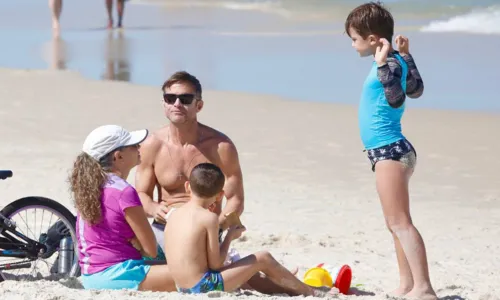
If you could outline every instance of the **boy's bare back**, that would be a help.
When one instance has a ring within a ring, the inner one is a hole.
[[[218,226],[218,219],[217,215],[205,209],[190,202],[184,205],[173,212],[169,218],[164,232],[165,238],[165,252],[169,268],[174,279],[177,285],[189,287],[194,286],[208,270],[207,246],[208,230],[212,227]]]

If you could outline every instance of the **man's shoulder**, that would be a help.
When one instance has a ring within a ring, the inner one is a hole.
[[[145,148],[149,151],[158,150],[161,146],[166,136],[166,131],[165,127],[161,127],[163,128],[160,128],[150,132],[150,133],[147,137],[141,144],[141,148]]]
[[[234,143],[228,135],[216,129],[206,125],[200,124],[202,126],[205,138],[213,145],[216,145],[218,149],[225,150],[236,150],[236,147]]]

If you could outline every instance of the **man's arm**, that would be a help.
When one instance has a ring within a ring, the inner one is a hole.
[[[207,219],[207,253],[208,267],[213,270],[217,270],[222,267],[227,256],[230,244],[232,240],[232,235],[228,233],[225,238],[223,242],[219,245],[219,238],[218,234],[219,226],[217,215],[211,214]]]
[[[227,201],[219,217],[219,222],[221,225],[225,218],[224,215],[234,211],[239,215],[243,214],[244,206],[244,196],[243,179],[237,150],[234,144],[229,141],[220,144],[218,150],[221,161],[221,169],[227,178],[223,189]]]
[[[154,170],[154,163],[155,155],[158,146],[154,136],[149,136],[140,146],[141,163],[137,167],[135,177],[135,186],[144,209],[147,215],[150,217],[164,221],[164,215],[168,212],[167,208],[161,205],[153,200],[154,189],[157,183],[156,176]]]

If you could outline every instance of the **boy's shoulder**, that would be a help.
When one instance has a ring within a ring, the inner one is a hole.
[[[198,206],[189,206],[185,205],[180,208],[181,209],[185,209],[190,211],[190,214],[194,216],[197,221],[206,224],[215,223],[213,222],[218,223],[218,217],[217,215],[202,207]]]

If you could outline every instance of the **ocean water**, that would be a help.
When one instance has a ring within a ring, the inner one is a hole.
[[[388,0],[382,1],[397,18],[397,23],[404,23],[410,21],[419,26],[421,31],[444,32],[462,32],[490,34],[495,33],[500,34],[500,1],[496,0]],[[257,11],[277,15],[288,19],[319,22],[343,22],[349,11],[355,6],[367,2],[356,0],[240,0],[236,1],[204,0],[133,0],[134,3],[158,5],[172,8],[179,7],[218,7],[230,10]]]
[[[62,38],[54,39],[51,34],[50,16],[46,1],[34,0],[0,1],[0,39],[2,43],[0,66],[9,68],[74,70],[91,79],[124,81],[158,87],[158,92],[163,81],[175,71],[186,70],[196,75],[201,81],[205,90],[227,90],[280,96],[292,101],[314,101],[357,104],[362,83],[370,68],[371,58],[360,58],[351,47],[349,38],[343,33],[343,23],[348,11],[362,1],[294,0],[271,1],[161,0],[131,0],[127,2],[124,31],[106,30],[106,14],[103,1],[65,1],[62,18]],[[466,1],[462,0],[393,0],[384,2],[396,17],[396,32],[410,36],[410,46],[425,83],[425,92],[423,98],[407,102],[408,106],[437,109],[470,110],[499,113],[498,81],[500,38],[500,10],[493,0]]]

